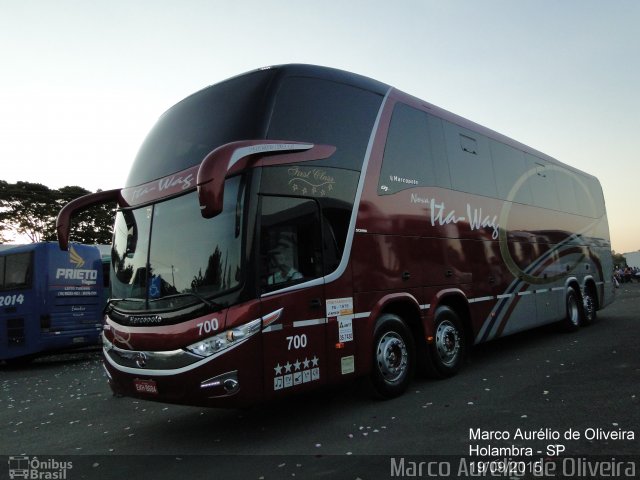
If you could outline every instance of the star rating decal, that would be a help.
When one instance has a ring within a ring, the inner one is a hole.
[[[280,390],[307,383],[319,380],[320,378],[319,358],[315,355],[311,358],[305,356],[303,360],[296,358],[294,362],[288,361],[282,364],[278,361],[274,368],[274,390]]]

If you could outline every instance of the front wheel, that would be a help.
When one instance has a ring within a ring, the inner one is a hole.
[[[432,342],[429,346],[429,362],[427,362],[427,373],[431,376],[437,378],[446,378],[454,375],[461,369],[466,353],[466,347],[465,334],[462,323],[458,315],[454,310],[447,306],[439,306],[434,315],[434,326],[435,334]]]
[[[376,395],[382,398],[394,398],[404,393],[411,381],[415,367],[415,351],[414,340],[410,330],[399,316],[392,314],[385,314],[378,319],[374,332],[373,366],[371,376],[371,385]]]

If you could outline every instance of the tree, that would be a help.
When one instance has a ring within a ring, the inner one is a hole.
[[[615,251],[612,251],[612,254],[614,266],[619,267],[626,267],[627,263],[626,259],[623,254],[616,253]]]
[[[115,214],[116,205],[113,203],[93,206],[72,218],[71,240],[87,244],[110,244],[112,239],[112,232]],[[77,186],[68,186],[60,189],[60,195],[58,211],[67,203],[74,199],[92,192]],[[50,238],[46,240],[55,240],[57,234]]]
[[[50,188],[38,183],[20,182],[13,184],[0,180],[0,239],[5,242],[7,234],[11,232],[26,236],[33,242],[56,240],[55,222],[59,211],[65,204],[74,199],[91,192],[81,187],[75,186],[64,187],[58,190]],[[83,212],[74,218],[72,230],[72,240],[84,243],[110,243],[114,214],[115,205],[100,205]]]
[[[56,206],[53,192],[47,187],[42,184],[18,181],[15,185],[4,182],[0,185],[0,222],[3,232],[14,231],[21,235],[26,235],[33,242],[42,241],[54,228]]]

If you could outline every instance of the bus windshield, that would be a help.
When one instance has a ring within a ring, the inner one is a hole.
[[[117,214],[114,230],[112,257],[112,303],[124,310],[173,310],[197,303],[211,304],[208,300],[238,287],[242,281],[243,190],[240,176],[226,180],[223,213],[211,219],[206,219],[201,216],[197,197],[195,192],[152,205],[132,210],[121,210]]]

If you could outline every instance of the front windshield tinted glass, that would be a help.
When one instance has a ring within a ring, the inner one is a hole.
[[[360,171],[382,97],[375,93],[352,86],[316,78],[292,77],[283,80],[277,98],[268,133],[268,138],[294,140],[332,145],[338,148],[332,157],[321,161],[323,166],[332,166]]]
[[[240,177],[235,177],[226,181],[223,212],[212,219],[205,219],[201,216],[197,197],[195,192],[156,205],[135,210],[118,212],[116,220],[112,258],[112,295],[118,308],[126,310],[161,310],[174,309],[202,302],[193,294],[210,299],[239,286],[242,276],[241,253],[243,197]]]
[[[139,185],[190,167],[199,164],[207,154],[216,148],[229,142],[263,137],[263,114],[266,90],[274,71],[267,70],[254,72],[231,79],[196,93],[180,102],[163,114],[146,138],[137,155],[126,183],[127,186]]]

